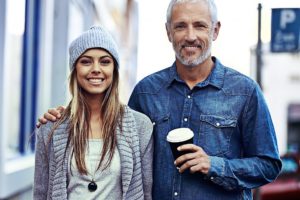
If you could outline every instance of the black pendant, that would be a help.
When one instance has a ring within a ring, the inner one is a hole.
[[[97,187],[97,185],[94,181],[93,179],[88,185],[88,188],[90,192],[92,192],[96,191]]]

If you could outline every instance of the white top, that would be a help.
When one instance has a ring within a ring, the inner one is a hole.
[[[109,167],[102,172],[103,167],[96,171],[98,165],[100,161],[101,156],[101,152],[103,145],[103,139],[88,139],[88,146],[86,152],[85,161],[88,173],[87,175],[81,175],[77,169],[75,159],[73,155],[71,169],[69,164],[68,175],[68,186],[67,184],[68,198],[70,200],[80,199],[91,200],[95,199],[100,200],[111,200],[122,199],[121,170],[121,166],[119,153],[116,147],[113,158]],[[92,178],[97,185],[97,189],[93,192],[88,191],[88,185],[92,180]],[[107,156],[103,163],[105,163]],[[69,159],[71,161],[71,155]]]
[[[191,139],[194,135],[193,131],[191,129],[187,128],[176,128],[178,129],[174,129],[169,132],[167,136],[167,141],[170,142],[176,143],[179,142],[185,141]]]

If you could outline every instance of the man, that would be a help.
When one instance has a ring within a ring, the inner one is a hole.
[[[176,56],[176,60],[172,66],[150,75],[139,82],[134,89],[129,101],[130,107],[149,116],[154,125],[154,173],[153,198],[157,200],[169,200],[173,199],[188,200],[220,199],[224,200],[243,199],[252,199],[251,189],[261,186],[274,180],[281,170],[281,162],[279,156],[275,132],[267,106],[261,91],[257,84],[249,78],[230,68],[223,66],[217,58],[211,56],[211,42],[217,39],[220,28],[220,23],[217,18],[217,11],[213,0],[172,0],[168,6],[166,28],[169,40],[173,45]],[[190,144],[179,147],[179,151],[190,151],[174,161],[170,147],[166,140],[166,136],[170,130],[181,127],[187,127],[194,131],[194,144]]]

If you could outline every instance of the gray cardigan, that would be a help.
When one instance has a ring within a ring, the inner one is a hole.
[[[151,200],[152,186],[153,179],[152,174],[153,139],[152,134],[153,127],[150,119],[143,114],[126,107],[122,127],[123,131],[117,130],[117,147],[119,151],[121,162],[121,172],[123,200],[138,200],[147,199]],[[66,156],[64,155],[67,143],[68,133],[66,130],[68,123],[65,123],[59,126],[54,132],[50,145],[48,145],[48,136],[53,125],[52,121],[35,130],[36,136],[35,172],[34,176],[33,197],[34,200],[67,200],[67,179],[68,159],[70,152],[70,147],[66,152]]]

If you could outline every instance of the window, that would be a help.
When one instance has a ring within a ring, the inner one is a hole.
[[[20,104],[21,87],[22,57],[23,38],[25,23],[25,0],[11,0],[7,1],[6,20],[5,36],[4,67],[4,84],[3,92],[4,102],[4,107],[3,105],[5,116],[3,119],[3,133],[6,137],[5,138],[6,149],[5,158],[7,159],[15,157],[19,152],[19,146]]]

